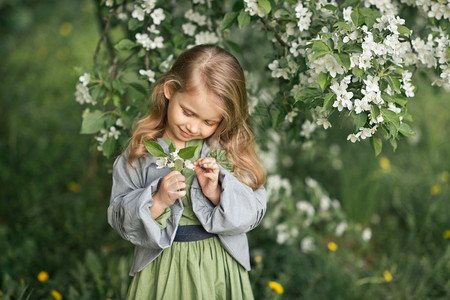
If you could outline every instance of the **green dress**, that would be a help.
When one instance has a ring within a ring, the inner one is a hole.
[[[164,299],[173,300],[180,299],[187,300],[191,299],[196,300],[231,299],[235,300],[242,299],[254,299],[247,271],[222,247],[218,237],[214,237],[202,240],[189,242],[173,242],[172,246],[166,249],[153,261],[141,271],[135,274],[128,292],[128,299]],[[194,171],[185,169],[184,174],[186,178],[187,191],[186,196],[182,198],[184,209],[179,225],[201,225],[193,211],[189,191],[195,175]],[[185,146],[198,145],[192,161],[197,160],[200,156],[203,140],[193,140],[187,142]],[[171,216],[170,208],[167,208],[162,215],[155,220],[162,230],[166,225],[166,220]]]

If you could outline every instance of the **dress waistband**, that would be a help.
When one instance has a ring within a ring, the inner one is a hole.
[[[206,231],[202,225],[187,225],[183,226],[178,227],[174,241],[177,242],[185,242],[196,241],[214,237],[217,234],[213,234]]]

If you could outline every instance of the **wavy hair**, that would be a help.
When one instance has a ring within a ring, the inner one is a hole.
[[[168,72],[161,77],[156,83],[152,93],[153,106],[149,113],[135,124],[129,147],[129,161],[134,167],[134,160],[147,154],[143,140],[154,140],[163,136],[167,123],[167,116],[168,102],[164,94],[164,87],[167,83],[174,93],[181,92],[190,92],[195,90],[194,74],[198,76],[203,86],[218,97],[222,102],[222,115],[223,119],[213,134],[208,140],[208,146],[213,150],[222,146],[227,152],[228,158],[234,165],[234,175],[242,182],[255,189],[264,184],[266,177],[265,172],[255,152],[255,141],[249,118],[244,73],[237,59],[232,55],[220,47],[209,45],[198,45],[182,53]]]

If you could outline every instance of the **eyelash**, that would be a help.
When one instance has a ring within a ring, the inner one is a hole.
[[[187,111],[183,109],[183,114],[186,116],[192,116],[192,114],[191,114]],[[205,122],[206,125],[210,127],[212,127],[216,124],[215,123],[211,123]]]

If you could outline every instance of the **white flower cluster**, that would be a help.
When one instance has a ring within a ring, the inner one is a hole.
[[[91,79],[90,74],[86,73],[79,77],[80,84],[79,82],[76,86],[75,97],[75,98],[78,103],[83,104],[85,103],[95,105],[97,104],[97,102],[93,100],[92,96],[90,95],[88,85]]]
[[[421,10],[430,18],[434,18],[438,20],[445,19],[450,19],[450,1],[436,0],[401,0],[402,3],[405,3],[411,6],[417,7]]]
[[[165,157],[161,157],[156,161],[157,169],[160,169],[166,167],[170,168],[174,168],[175,166],[175,161],[178,160],[182,161],[184,169],[185,168],[192,169],[193,171],[194,167],[193,163],[189,160],[185,160],[178,155],[179,150],[177,148],[175,151],[170,153],[169,156]]]
[[[108,138],[113,138],[117,141],[121,133],[116,127],[117,126],[123,127],[122,119],[118,118],[116,122],[116,126],[112,126],[108,129],[110,130],[102,129],[100,130],[99,135],[95,137],[95,139],[98,143],[97,150],[102,153],[104,143],[106,142]]]
[[[219,38],[217,34],[211,30],[211,20],[207,18],[207,16],[200,13],[191,9],[190,9],[185,12],[184,17],[189,21],[182,25],[182,29],[185,35],[190,37],[194,37],[195,40],[194,45],[205,44],[215,44],[219,42]],[[197,2],[197,4],[205,4],[205,0],[200,2]],[[195,8],[200,9],[203,7],[201,6],[195,6]]]
[[[297,25],[300,31],[301,32],[305,31],[309,29],[311,23],[312,13],[313,12],[309,11],[307,7],[303,6],[304,2],[305,1],[299,1],[296,6],[295,9],[295,15],[298,20],[298,21]]]
[[[249,13],[252,16],[256,15],[259,17],[264,17],[265,15],[264,10],[261,9],[258,5],[257,0],[244,0],[245,6],[245,11]]]
[[[135,36],[137,43],[141,44],[148,52],[150,49],[163,48],[164,37],[160,36],[160,32],[155,25],[160,25],[161,23],[166,17],[162,8],[155,9],[156,0],[143,0],[139,4],[135,4],[131,16],[139,21],[143,21],[146,15],[150,15],[153,22],[153,24],[147,28],[148,33],[137,33]]]

